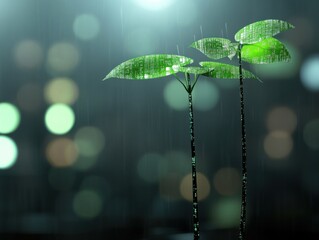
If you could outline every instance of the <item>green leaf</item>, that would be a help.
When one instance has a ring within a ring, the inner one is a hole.
[[[181,66],[184,66],[192,63],[194,61],[191,59],[183,56],[162,54],[157,54],[155,55],[148,55],[135,58],[126,61],[122,63],[113,69],[103,80],[105,80],[114,77],[114,78],[131,79],[149,79],[163,77],[176,73],[180,70],[177,69]]]
[[[233,65],[215,62],[200,62],[199,64],[204,67],[212,69],[214,69],[214,71],[212,71],[204,75],[206,76],[214,78],[223,79],[239,79],[239,67]],[[259,79],[254,74],[247,70],[243,69],[242,68],[243,78],[246,79]]]
[[[291,24],[287,22],[280,20],[268,19],[270,20],[265,20],[256,22],[248,25],[238,31],[235,35],[235,40],[241,43],[242,44],[251,44],[259,42],[263,40],[264,39],[269,38],[283,31],[294,28],[295,27]]]
[[[278,62],[286,62],[290,60],[291,58],[289,53],[283,43],[282,43],[278,40],[274,38],[268,38],[260,42],[250,45],[244,45],[241,52],[242,60],[250,63],[257,64],[264,64]]]
[[[208,71],[213,71],[213,69],[206,68],[202,67],[197,67],[191,66],[189,67],[179,67],[179,72],[189,73],[191,74],[200,75],[210,72]]]
[[[204,54],[210,58],[215,59],[220,59],[225,57],[229,57],[231,59],[236,53],[238,47],[238,43],[232,43],[230,40],[222,38],[205,38],[194,42],[190,45],[190,46],[200,51]]]

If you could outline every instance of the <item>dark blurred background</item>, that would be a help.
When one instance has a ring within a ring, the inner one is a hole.
[[[187,94],[179,83],[171,77],[142,81],[115,79],[100,81],[108,72],[123,61],[142,55],[159,53],[178,54],[193,58],[197,62],[210,60],[189,46],[193,41],[206,37],[222,37],[231,39],[239,29],[252,22],[267,19],[280,19],[292,23],[296,28],[276,36],[288,46],[292,58],[292,62],[257,66],[245,65],[263,81],[245,80],[245,91],[248,161],[248,234],[251,239],[281,238],[300,239],[318,239],[319,229],[319,53],[318,16],[319,4],[318,0],[269,0],[265,1],[247,0],[86,0],[0,0],[0,237],[7,239],[191,239],[192,221],[190,173],[191,167],[187,101]],[[241,141],[238,81],[203,78],[199,79],[194,92],[195,128],[199,177],[200,219],[203,239],[236,239],[239,221],[241,176]],[[237,65],[236,59],[225,61]]]

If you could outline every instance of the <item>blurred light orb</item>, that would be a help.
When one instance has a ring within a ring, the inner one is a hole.
[[[189,156],[184,152],[174,150],[176,151],[170,151],[168,152],[163,156],[163,160],[160,162],[160,166],[159,171],[160,177],[163,177],[168,175],[173,174],[177,176],[184,177],[184,175],[188,174],[189,172]]]
[[[58,103],[60,104],[54,104],[50,106],[47,110],[45,114],[45,124],[47,128],[51,133],[59,135],[65,134],[69,132],[73,126],[75,122],[75,116],[73,111],[68,105],[62,104]]]
[[[47,102],[51,104],[54,103],[62,103],[71,105],[72,104],[78,99],[79,93],[79,89],[77,85],[72,79],[64,77],[58,77],[60,78],[55,78],[50,81],[46,86],[44,92],[45,98]]]
[[[101,130],[95,127],[91,126],[87,126],[79,129],[76,133],[74,139],[76,145],[79,150],[79,154],[85,157],[94,157],[98,155],[103,149],[105,144],[105,139],[104,135]]]
[[[213,207],[212,210],[212,222],[216,225],[213,227],[220,228],[232,228],[237,226],[238,224],[240,214],[241,204],[240,199],[234,198],[227,198],[219,200]]]
[[[49,143],[46,149],[46,156],[50,164],[55,167],[65,167],[72,166],[76,160],[78,155],[78,151],[74,143],[71,139],[67,138],[59,138],[49,142]]]
[[[76,215],[82,218],[87,219],[92,219],[96,217],[101,213],[103,206],[103,201],[101,197],[97,192],[89,190],[80,190],[75,196],[73,202],[73,209]]]
[[[219,98],[219,91],[215,84],[212,82],[208,81],[204,81],[198,80],[195,87],[193,91],[193,100],[194,108],[198,110],[205,111],[207,111],[215,107],[218,102]]]
[[[139,160],[137,166],[137,172],[140,178],[149,183],[154,183],[158,181],[159,179],[160,166],[163,160],[164,160],[163,157],[158,154],[154,153],[145,153]]]
[[[20,87],[17,93],[17,102],[20,108],[28,112],[34,112],[39,111],[43,102],[42,93],[42,89],[38,84],[32,83],[27,83]]]
[[[156,11],[164,9],[170,6],[173,2],[173,0],[135,0],[135,3],[142,7],[143,8],[147,10]]]
[[[100,24],[98,20],[94,15],[88,14],[81,14],[76,17],[73,23],[73,31],[76,37],[77,37],[82,40],[86,41],[94,39],[99,34],[100,30]]]
[[[311,91],[319,91],[319,55],[314,55],[306,60],[301,67],[300,74],[301,80],[304,87]]]
[[[17,159],[18,155],[18,149],[15,142],[10,138],[6,136],[0,136],[0,169],[7,169],[13,166],[15,163]]]
[[[315,119],[307,123],[303,130],[303,136],[304,140],[308,147],[314,150],[319,150],[319,119]]]
[[[58,42],[60,43],[56,43],[49,48],[47,58],[47,66],[49,71],[55,74],[66,74],[72,72],[77,66],[79,62],[80,58],[80,54],[78,50],[73,44],[66,42]]]
[[[182,85],[177,80],[173,80],[173,79],[167,83],[164,89],[164,99],[168,106],[173,109],[179,111],[184,110],[188,108],[188,97],[187,93]]]
[[[7,134],[12,132],[16,130],[19,125],[20,121],[20,115],[19,111],[16,106],[10,103],[4,102],[2,103],[0,103],[0,133],[3,134]]]
[[[40,66],[43,60],[43,50],[39,43],[33,40],[23,40],[15,47],[14,52],[14,58],[18,66],[23,69],[32,69]]]
[[[198,201],[201,201],[205,199],[209,196],[210,190],[210,184],[207,178],[203,173],[197,172],[197,177],[198,197]],[[189,201],[192,201],[192,195],[193,197],[192,188],[192,174],[190,173],[183,178],[180,184],[180,192],[183,198]]]
[[[266,124],[269,131],[274,131],[278,130],[283,131],[290,133],[294,133],[292,132],[296,129],[297,123],[297,118],[296,114],[292,109],[287,107],[282,106],[280,107],[276,107],[271,110],[268,114],[266,121]]]
[[[213,179],[215,189],[216,189],[219,194],[225,196],[232,196],[239,192],[240,191],[241,183],[241,178],[240,174],[237,169],[233,168],[220,168],[214,176],[214,181]]]
[[[289,133],[282,131],[272,131],[265,137],[264,142],[264,149],[267,155],[272,159],[278,159],[276,160],[287,158],[288,156],[291,152],[293,148],[293,141],[291,136]]]

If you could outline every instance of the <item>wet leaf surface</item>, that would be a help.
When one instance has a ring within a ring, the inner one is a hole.
[[[180,66],[185,66],[192,63],[194,61],[191,59],[183,56],[163,54],[158,54],[154,55],[148,55],[135,58],[126,61],[122,63],[113,69],[103,80],[111,78],[115,78],[130,79],[141,80],[150,79],[168,76],[172,74],[177,73]]]
[[[244,45],[242,49],[242,60],[250,63],[257,64],[265,64],[277,62],[286,62],[290,60],[291,58],[289,53],[286,47],[278,40],[274,38],[268,38],[258,43],[257,43],[249,45]]]
[[[251,44],[259,42],[267,38],[273,37],[274,36],[283,31],[294,28],[295,27],[291,24],[281,20],[269,19],[267,20],[259,21],[248,25],[239,30],[235,35],[235,40],[243,44]]]
[[[214,78],[223,79],[239,79],[239,67],[233,65],[215,62],[200,62],[200,64],[201,66],[214,69],[214,71],[210,72],[206,75],[205,73],[205,77],[206,76]],[[254,74],[247,70],[243,69],[243,78],[246,79],[258,79]]]
[[[203,39],[202,39],[192,43],[191,46],[192,47],[200,51],[204,54],[210,58],[215,59],[220,59],[225,57],[229,57],[231,59],[236,53],[238,47],[238,43],[233,43],[229,40],[224,38],[205,38]]]

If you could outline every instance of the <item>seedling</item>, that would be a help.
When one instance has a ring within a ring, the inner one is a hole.
[[[186,66],[194,62],[193,60],[184,56],[161,54],[149,55],[134,58],[124,62],[113,69],[103,80],[111,78],[117,78],[137,80],[155,79],[172,75],[182,84],[188,95],[189,117],[190,140],[191,146],[192,186],[193,210],[193,224],[194,240],[198,240],[200,236],[199,225],[197,183],[196,157],[195,144],[194,120],[192,96],[192,92],[200,76],[216,77],[227,76],[230,78],[238,78],[238,67],[230,65],[217,63],[213,66],[205,67]],[[253,74],[246,70],[243,70],[242,77],[245,78],[255,78]],[[177,75],[177,73],[184,73],[184,79],[180,79]],[[194,76],[192,80],[190,75]]]
[[[239,240],[246,240],[246,215],[247,193],[247,160],[246,137],[244,106],[244,92],[243,85],[244,71],[242,67],[242,61],[254,64],[265,64],[290,60],[290,55],[283,43],[272,37],[283,31],[294,28],[294,26],[287,22],[279,20],[270,19],[256,22],[248,25],[238,31],[235,36],[236,43],[232,43],[230,40],[223,38],[205,38],[195,42],[191,46],[194,48],[199,50],[211,59],[220,59],[228,56],[231,60],[236,55],[238,56],[239,66],[240,99],[241,126],[242,138],[241,136],[242,154],[242,199],[239,233]],[[213,62],[203,62],[199,65],[206,67],[213,67],[220,64]],[[229,78],[225,73],[217,77],[220,78]]]

